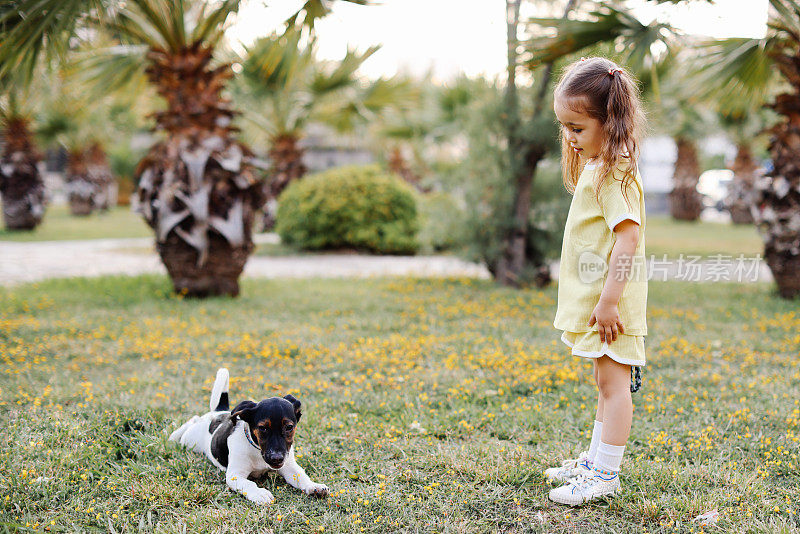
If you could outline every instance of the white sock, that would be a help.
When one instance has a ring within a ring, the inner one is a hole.
[[[602,430],[603,422],[595,420],[589,449],[588,454],[588,460],[590,464],[594,462],[599,444]]]
[[[617,446],[605,443],[601,441],[598,447],[596,456],[594,462],[594,470],[603,474],[615,474],[619,472],[621,463],[625,450],[625,446]]]

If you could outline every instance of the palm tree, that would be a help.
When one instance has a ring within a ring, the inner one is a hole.
[[[770,0],[771,10],[767,36],[761,39],[729,39],[716,42],[711,50],[705,47],[707,65],[704,71],[707,82],[717,89],[717,95],[734,94],[760,102],[765,102],[772,79],[770,73],[775,70],[780,74],[783,92],[774,97],[768,106],[780,116],[779,121],[767,130],[771,137],[769,147],[773,168],[768,174],[755,181],[755,201],[752,212],[765,245],[764,256],[776,281],[780,295],[785,298],[793,298],[800,294],[800,167],[797,163],[800,132],[800,7],[798,0]]]
[[[775,94],[780,75],[771,66],[771,60],[762,54],[751,54],[762,45],[749,39],[733,38],[720,41],[701,41],[694,46],[694,56],[689,63],[689,75],[684,78],[684,83],[689,92],[717,113],[717,121],[736,146],[736,155],[731,167],[733,179],[724,202],[734,224],[753,224],[752,210],[755,200],[754,185],[761,172],[753,153],[754,148],[765,128],[771,121],[771,113],[762,106]],[[746,72],[747,77],[760,79],[756,85],[747,89],[727,87],[723,89],[720,85],[720,79],[727,79],[729,84],[732,76],[737,77]],[[726,59],[732,55],[738,58],[735,65]]]
[[[66,152],[67,158],[64,176],[71,215],[87,216],[97,209],[107,208],[108,196],[113,180],[105,153],[104,145],[107,140],[119,137],[121,132],[116,131],[110,118],[110,111],[118,93],[107,96],[95,95],[85,90],[80,72],[74,64],[66,64],[59,71],[46,76],[50,94],[41,101],[39,136],[46,142],[59,144]]]
[[[697,189],[701,172],[699,153],[697,141],[701,137],[706,120],[697,107],[680,94],[680,89],[676,87],[675,91],[665,90],[664,94],[675,95],[677,98],[664,98],[661,110],[662,123],[667,131],[672,135],[677,151],[672,180],[673,187],[668,196],[670,213],[675,220],[694,221],[699,220],[703,207],[702,196]]]
[[[413,87],[406,81],[398,78],[382,79],[366,82],[358,74],[358,69],[379,47],[371,47],[361,54],[350,49],[340,61],[317,61],[316,39],[310,38],[306,46],[301,46],[302,32],[296,29],[260,39],[249,49],[243,63],[244,85],[240,88],[243,100],[248,101],[246,118],[256,130],[254,137],[266,137],[272,167],[269,190],[275,199],[290,182],[302,177],[307,171],[302,160],[304,149],[299,145],[308,125],[313,122],[325,123],[341,131],[352,130],[355,125],[374,118],[387,109],[407,106],[415,95]]]
[[[157,249],[172,279],[175,291],[190,296],[239,295],[238,279],[253,248],[252,237],[253,218],[264,202],[263,181],[250,163],[251,150],[236,139],[232,122],[236,113],[221,93],[233,73],[229,64],[214,65],[213,60],[214,49],[223,37],[224,21],[239,2],[224,2],[213,9],[198,2],[181,2],[169,9],[166,3],[154,0],[138,0],[117,15],[113,28],[137,44],[146,64],[145,75],[166,103],[166,109],[155,113],[156,130],[165,136],[151,148],[137,168],[139,211],[156,233]]]
[[[796,104],[800,99],[800,4],[797,0],[770,0],[771,10],[768,35],[762,39],[728,39],[715,42],[716,50],[709,50],[706,46],[699,50],[700,57],[707,60],[705,71],[706,83],[716,88],[718,97],[724,99],[728,94],[762,103],[768,92],[771,71],[778,71],[787,90],[776,97],[770,107],[783,118],[767,131],[772,135],[769,147],[774,170],[755,182],[755,205],[753,213],[765,244],[764,255],[783,297],[792,298],[800,293],[800,168],[796,164],[796,140],[800,134],[800,110]],[[534,59],[553,56],[560,57],[567,53],[578,51],[590,42],[619,39],[620,44],[629,42],[627,37],[641,33],[631,31],[630,18],[621,18],[614,15],[618,10],[603,3],[593,21],[571,21],[561,26],[544,20],[544,24],[556,28],[558,35],[538,40],[543,51],[534,51]],[[646,57],[650,47],[630,47],[632,57]],[[606,22],[605,26],[593,26],[602,20]],[[619,23],[612,21],[615,16]]]
[[[96,185],[95,197],[93,203],[98,210],[106,211],[116,205],[118,185],[112,171],[104,145],[100,140],[96,140],[91,141],[86,151],[87,165],[87,169],[90,180]]]
[[[698,127],[702,122],[689,96],[676,78],[680,77],[678,56],[686,54],[678,48],[675,30],[667,24],[655,21],[645,25],[628,10],[604,2],[598,4],[584,20],[535,18],[531,22],[557,31],[554,35],[537,36],[528,42],[532,63],[551,61],[606,43],[612,43],[620,48],[620,60],[639,77],[643,84],[643,92],[656,102],[655,115],[672,136],[677,148],[677,154],[673,176],[673,188],[669,195],[670,212],[675,219],[693,221],[698,219],[703,207],[701,194],[696,190],[700,173],[700,166],[697,145]],[[668,91],[660,89],[665,77],[670,87]],[[654,53],[660,48],[664,51],[660,54]]]
[[[0,191],[5,227],[10,230],[33,230],[41,221],[45,211],[45,188],[39,169],[39,164],[42,158],[35,145],[31,128],[31,112],[29,104],[35,98],[31,92],[25,88],[20,89],[15,83],[7,79],[5,85],[6,96],[0,99],[0,139],[2,146],[0,153]]]
[[[9,14],[0,10],[0,26],[3,30],[3,45],[0,49],[0,73],[26,65],[46,47],[63,48],[81,25],[103,28],[120,37],[124,45],[115,56],[129,68],[133,57],[142,66],[149,81],[166,102],[166,108],[154,114],[156,130],[164,134],[139,164],[136,172],[141,213],[155,231],[158,251],[171,277],[176,292],[192,296],[238,295],[238,278],[252,249],[252,226],[254,214],[264,202],[263,181],[250,163],[251,151],[237,140],[232,122],[236,113],[221,93],[232,74],[231,65],[214,63],[214,50],[223,38],[226,19],[239,8],[240,0],[222,0],[213,5],[197,0],[130,0],[121,4],[105,0],[21,0]],[[329,10],[325,0],[308,0],[290,22],[308,26]],[[347,0],[362,4],[365,0]]]
[[[377,123],[375,138],[388,154],[386,159],[389,168],[419,190],[426,191],[431,187],[421,183],[430,166],[453,163],[457,144],[464,141],[464,119],[469,109],[491,98],[490,84],[483,78],[472,78],[463,75],[443,85],[423,81],[420,85],[420,99],[413,109],[390,113]]]
[[[762,172],[754,155],[755,140],[764,128],[765,121],[756,110],[752,113],[744,115],[735,115],[720,113],[719,121],[728,133],[736,146],[736,154],[730,168],[733,173],[733,178],[727,195],[724,201],[725,208],[729,211],[733,224],[753,224],[755,220],[751,212],[755,202],[754,184]]]

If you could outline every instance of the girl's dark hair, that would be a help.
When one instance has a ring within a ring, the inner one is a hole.
[[[599,172],[595,173],[594,185],[595,193],[599,203],[601,188],[606,178],[612,175],[616,167],[623,172],[621,187],[627,203],[626,187],[634,180],[639,156],[639,146],[645,122],[636,81],[627,71],[608,59],[597,57],[580,59],[566,67],[555,89],[555,98],[574,111],[587,114],[602,123],[603,141],[598,158]],[[564,185],[569,192],[573,193],[582,168],[579,156],[571,149],[562,125],[562,164]]]

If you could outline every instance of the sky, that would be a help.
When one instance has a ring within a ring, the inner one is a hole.
[[[377,44],[383,45],[360,69],[367,77],[390,76],[402,72],[420,76],[430,73],[435,80],[446,81],[463,72],[470,76],[484,75],[492,77],[504,72],[506,63],[505,0],[378,0],[380,5],[360,6],[342,2],[335,3],[333,12],[318,24],[320,56],[327,59],[338,59],[344,55],[348,46],[361,50]],[[686,33],[716,37],[763,37],[766,30],[768,0],[717,0],[712,4],[693,2],[681,6],[659,5],[641,0],[630,0],[630,6],[641,20],[646,23],[654,19],[669,23]],[[285,19],[301,5],[301,0],[282,0],[266,6],[264,0],[245,0],[236,21],[227,34],[246,44],[278,28]]]

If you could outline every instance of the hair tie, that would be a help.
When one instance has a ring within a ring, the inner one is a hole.
[[[618,68],[612,68],[608,70],[608,75],[612,77],[617,73],[621,73],[623,72],[622,69]]]

